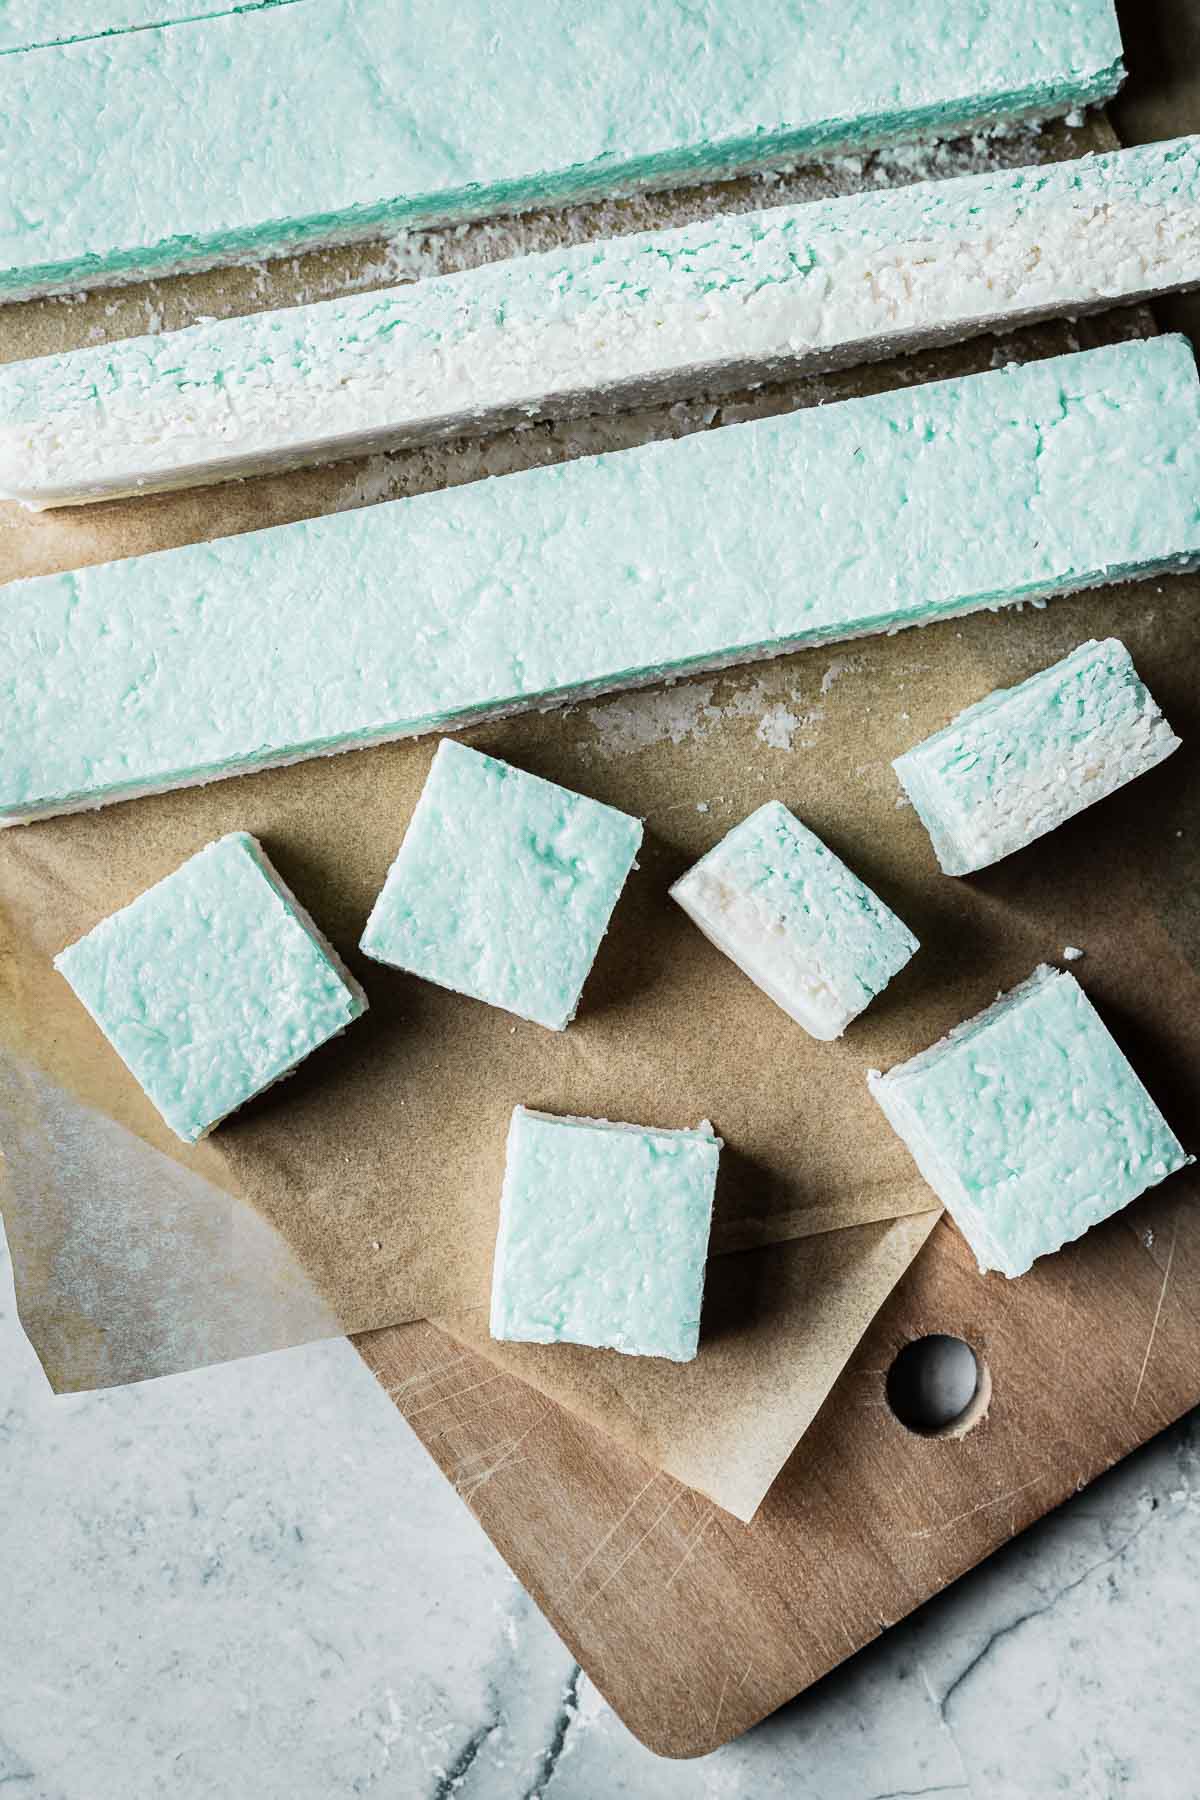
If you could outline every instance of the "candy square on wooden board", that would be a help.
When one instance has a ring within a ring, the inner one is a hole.
[[[399,852],[367,922],[360,946],[368,956],[555,1030],[564,1030],[576,1012],[581,992],[641,841],[641,821],[446,738],[441,742]]]
[[[186,1141],[196,1141],[245,1102],[286,1075],[323,1042],[342,1031],[368,1008],[364,992],[271,865],[260,845],[247,833],[235,832],[215,841],[53,959],[59,970],[173,1131]]]
[[[998,690],[959,714],[952,723],[895,760],[893,767],[930,835],[943,872],[957,876],[981,869],[1035,840],[1164,760],[1181,744],[1137,674],[1127,648],[1117,639],[1085,642],[1065,658],[1013,688]]]
[[[855,874],[780,802],[767,802],[739,824],[672,886],[671,894],[702,932],[809,1034],[821,1040],[835,1040],[920,947],[914,934]]]
[[[1042,965],[1027,980],[936,1044],[884,1075],[871,1071],[870,1090],[975,1252],[980,1268],[1019,1276],[1038,1258],[1070,1242],[1194,1159],[1185,1152],[1074,976]]]
[[[694,1130],[656,1130],[599,1120],[551,1116],[517,1106],[510,1123],[493,1277],[490,1328],[495,1339],[544,1343],[566,1342],[688,1362],[696,1355],[712,1207],[721,1142],[705,1121]]]

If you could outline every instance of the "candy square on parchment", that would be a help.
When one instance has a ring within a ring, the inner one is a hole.
[[[957,716],[951,723],[895,760],[893,767],[928,832],[943,872],[958,876],[982,869],[1030,843],[1163,761],[1181,745],[1138,675],[1127,649],[1118,639],[1086,642],[1062,660],[1014,687],[995,691]]]
[[[914,933],[820,839],[779,802],[768,802],[744,819],[675,883],[670,893],[702,932],[796,1022],[818,1040],[835,1040],[920,948]]]
[[[367,1010],[364,992],[271,865],[260,845],[247,833],[235,832],[215,841],[54,958],[59,970],[173,1131],[188,1142],[198,1140],[238,1107],[294,1069],[298,1063]]]
[[[721,1143],[706,1122],[694,1130],[657,1130],[599,1120],[551,1116],[517,1106],[510,1123],[493,1278],[490,1329],[496,1339],[606,1347],[630,1354],[689,1361],[696,1355],[712,1207]]]
[[[1191,1161],[1078,982],[1070,974],[1042,965],[1032,976],[933,1046],[883,1075],[870,1072],[870,1090],[975,1252],[980,1268],[1017,1277],[1036,1260],[1070,1242]]]
[[[445,738],[439,747],[398,854],[368,920],[360,946],[370,957],[555,1030],[563,1030],[574,1016],[583,987],[642,839],[642,822],[615,809]]]

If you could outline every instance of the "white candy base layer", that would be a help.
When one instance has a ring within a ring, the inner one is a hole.
[[[209,482],[582,413],[836,368],[1065,313],[1079,314],[1200,283],[1200,137],[1046,167],[981,175],[730,217],[502,262],[389,290],[112,344],[0,369],[0,493],[36,510]]]
[[[722,915],[727,917],[732,931],[726,935],[714,922],[711,911],[702,912],[693,899],[676,887],[671,893],[703,935],[789,1017],[815,1039],[826,1042],[840,1038],[855,1015],[839,1004],[833,991],[800,956],[789,955],[786,945],[779,946],[774,957],[767,953],[755,958],[738,945],[760,928],[752,907],[736,900],[722,907]]]

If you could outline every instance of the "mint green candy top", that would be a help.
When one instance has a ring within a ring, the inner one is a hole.
[[[1187,341],[1167,336],[821,407],[164,553],[12,584],[3,590],[4,630],[0,635],[0,818],[11,821],[417,732],[794,648],[1163,570],[1200,559],[1200,383]]]
[[[221,1119],[294,1068],[306,1056],[366,1010],[366,998],[269,865],[252,836],[237,831],[210,845],[54,958],[57,967],[173,1131],[189,1142],[202,1137]]]
[[[297,0],[0,0],[0,54],[83,41],[150,26],[161,26],[280,4],[292,4]]]
[[[894,761],[894,768],[932,838],[940,864],[947,874],[964,874],[987,866],[1038,838],[1165,759],[1180,744],[1135,669],[1128,651],[1118,639],[1086,642],[1062,660],[1011,689],[998,690],[962,713],[949,725]]]
[[[1073,975],[1042,966],[1025,982],[929,1049],[884,1075],[871,1074],[871,1090],[921,1170],[968,1240],[982,1269],[1018,1276],[1038,1257],[1053,1252],[1191,1161]]]
[[[712,1206],[721,1144],[706,1124],[694,1131],[658,1131],[591,1120],[554,1117],[517,1107],[511,1119],[493,1276],[490,1328],[493,1338],[544,1343],[574,1343],[687,1362],[696,1356]]]
[[[364,930],[361,946],[365,954],[558,1031],[573,1018],[585,981],[640,844],[644,829],[637,819],[450,740],[442,740],[396,859]]]
[[[373,235],[412,224],[569,201],[582,195],[712,176],[818,148],[920,133],[953,134],[982,119],[1065,109],[1113,94],[1123,76],[1113,0],[925,0],[919,19],[887,0],[659,0],[597,0],[582,9],[546,0],[306,0],[0,58],[0,295],[17,296]]]
[[[810,830],[781,803],[772,800],[739,823],[674,885],[670,893],[691,917],[774,1001],[816,1038],[836,1039],[920,947],[910,929]]]

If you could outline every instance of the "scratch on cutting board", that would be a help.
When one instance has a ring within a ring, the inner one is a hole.
[[[710,1731],[710,1736],[715,1738],[719,1725],[723,1710],[730,1677],[727,1672],[720,1694],[716,1710]]]
[[[667,1513],[688,1490],[681,1488],[669,1499],[649,1526],[635,1542],[600,1585],[594,1590],[581,1609],[578,1616],[582,1618],[590,1609],[607,1587],[617,1576],[635,1553],[650,1536]]]
[[[710,1729],[710,1736],[715,1737],[717,1733],[722,1715],[729,1687],[731,1676],[727,1673],[722,1687],[712,1725]],[[734,1690],[735,1697],[742,1689],[752,1670],[752,1662],[748,1662],[746,1669],[737,1684]]]
[[[663,1592],[671,1587],[682,1570],[698,1548],[704,1533],[715,1517],[715,1509],[711,1509],[693,1530],[684,1552],[676,1566],[664,1584]]]
[[[703,1737],[704,1729],[704,1721],[695,1695],[689,1686],[684,1690],[695,1722],[698,1740]]]
[[[939,1525],[932,1525],[906,1535],[912,1540],[926,1540],[933,1536],[942,1534],[981,1512],[1009,1502],[1040,1483],[1044,1476],[1040,1474],[1017,1488],[983,1501]]]
[[[850,1601],[835,1558],[829,1563],[829,1568],[841,1599],[843,1607],[850,1611]],[[840,1612],[837,1617],[837,1624],[845,1639],[851,1654],[855,1653],[861,1646],[848,1629],[843,1617]]]
[[[1131,1414],[1136,1411],[1156,1336],[1171,1275],[1178,1234],[1178,1218],[1175,1218],[1171,1242],[1163,1275],[1163,1279],[1150,1333],[1131,1406]]]
[[[566,1592],[573,1588],[600,1552],[611,1539],[634,1510],[642,1498],[660,1477],[661,1471],[655,1471],[639,1491],[611,1528],[601,1537],[567,1584]]]
[[[487,1401],[482,1404],[471,1409],[462,1417],[453,1419],[431,1431],[431,1441],[444,1440],[457,1432],[477,1429],[481,1419],[495,1417]]]
[[[437,1406],[450,1403],[490,1385],[503,1378],[504,1371],[498,1371],[481,1381],[455,1391],[448,1395],[438,1396],[405,1415],[410,1420]]]
[[[399,1383],[385,1386],[385,1393],[398,1404],[399,1397],[413,1388],[423,1386],[449,1370],[459,1366],[468,1359],[468,1353],[467,1352],[431,1369],[425,1369],[411,1375]]]
[[[548,1405],[519,1436],[509,1444],[497,1461],[477,1474],[467,1477],[465,1481],[455,1480],[456,1490],[462,1498],[470,1500],[504,1468],[511,1465],[517,1451],[534,1430],[548,1417],[554,1407]],[[493,1452],[485,1451],[467,1460],[473,1462]]]

